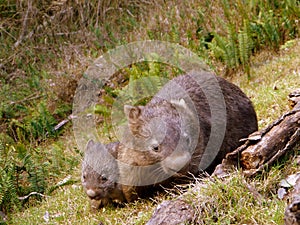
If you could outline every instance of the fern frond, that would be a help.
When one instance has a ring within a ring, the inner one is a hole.
[[[240,60],[243,67],[247,66],[249,63],[250,58],[252,49],[253,47],[253,43],[250,30],[249,27],[249,22],[246,20],[244,20],[244,24],[243,29],[239,31],[238,36],[239,55]]]

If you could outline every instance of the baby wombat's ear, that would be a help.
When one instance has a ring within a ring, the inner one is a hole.
[[[95,143],[91,138],[86,145],[85,150],[86,151],[87,151],[92,148],[95,144]]]
[[[115,158],[119,157],[118,156],[118,153],[119,143],[115,142],[114,143],[110,143],[106,145],[106,148],[108,152],[109,153]]]

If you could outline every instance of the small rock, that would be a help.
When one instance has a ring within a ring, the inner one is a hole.
[[[300,178],[300,173],[297,173],[295,174],[290,175],[286,178],[281,180],[279,184],[282,187],[289,188],[295,186],[297,179]]]
[[[296,182],[293,187],[294,187],[292,191],[289,193],[290,203],[286,208],[285,210],[284,217],[285,225],[299,225],[300,223],[300,179],[299,177],[296,181]]]
[[[158,206],[154,213],[152,217],[147,223],[146,225],[171,225],[184,224],[191,223],[193,219],[194,215],[194,211],[191,205],[182,200],[175,200],[173,201],[165,201]]]
[[[44,221],[48,223],[49,221],[49,213],[50,212],[46,211],[43,217]]]
[[[287,193],[285,188],[279,188],[278,191],[278,197],[281,201]]]

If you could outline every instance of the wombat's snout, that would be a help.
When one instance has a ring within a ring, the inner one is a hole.
[[[191,159],[191,154],[187,151],[182,150],[178,150],[174,152],[160,163],[165,173],[168,174],[173,175],[175,172],[175,174],[185,167],[190,161]]]
[[[86,195],[87,193],[88,197],[93,198],[96,196],[96,192],[94,190],[90,189],[86,190]]]
[[[98,192],[92,189],[88,189],[87,188],[86,193],[91,200],[99,200],[103,197],[101,193],[102,192]]]

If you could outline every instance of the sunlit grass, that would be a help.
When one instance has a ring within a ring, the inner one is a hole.
[[[252,100],[256,109],[259,121],[259,126],[262,128],[269,124],[285,112],[289,110],[287,97],[290,92],[300,87],[300,60],[299,56],[300,52],[300,45],[299,38],[292,43],[293,45],[288,48],[283,48],[280,53],[280,54],[273,56],[266,51],[255,57],[253,61],[253,65],[251,68],[251,76],[250,81],[246,76],[242,75],[238,77],[233,77],[233,82],[240,86]]]
[[[197,219],[196,220],[197,224],[282,224],[283,220],[283,214],[285,203],[279,200],[274,195],[270,198],[265,198],[264,194],[257,198],[250,190],[247,186],[250,181],[252,186],[260,193],[263,191],[255,185],[262,181],[258,179],[252,182],[248,179],[244,178],[238,171],[226,179],[211,181],[206,179],[205,186],[200,183],[195,183],[196,192],[191,192],[192,205],[197,209]]]
[[[91,210],[88,199],[83,190],[80,184],[73,184],[72,186],[64,187],[56,190],[54,194],[46,197],[38,206],[28,208],[22,212],[13,215],[11,220],[12,224],[86,224],[98,224],[102,222],[105,224],[142,224],[149,219],[154,208],[154,203],[150,200],[142,200],[121,206],[110,206],[103,208],[96,212]]]

